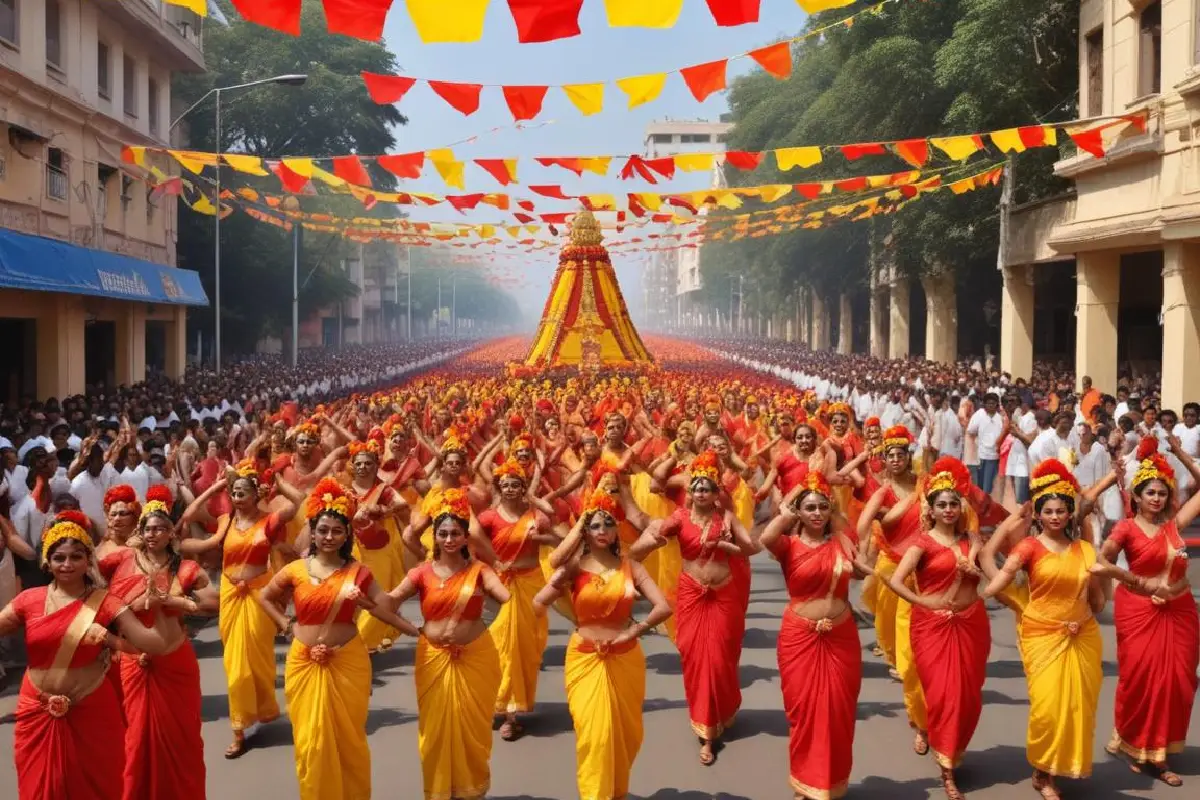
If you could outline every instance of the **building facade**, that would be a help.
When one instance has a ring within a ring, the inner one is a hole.
[[[1144,132],[1133,126],[1115,129],[1104,159],[1082,153],[1058,162],[1055,172],[1074,181],[1074,195],[1013,211],[1004,250],[1001,366],[1015,375],[1028,377],[1044,324],[1042,288],[1053,272],[1074,269],[1074,351],[1077,376],[1089,375],[1100,390],[1115,392],[1121,372],[1162,370],[1163,404],[1178,411],[1184,401],[1200,399],[1200,192],[1200,7],[1195,0],[1082,0],[1080,11],[1079,65],[1081,117],[1144,113],[1148,121]]]
[[[6,90],[0,95],[0,227],[19,235],[45,238],[77,246],[57,251],[73,269],[99,271],[88,263],[99,253],[105,277],[81,278],[71,287],[30,279],[37,265],[4,263],[0,275],[0,326],[36,340],[22,351],[36,355],[36,366],[23,357],[0,367],[7,395],[62,396],[83,391],[85,383],[126,384],[144,379],[148,366],[181,376],[186,356],[186,305],[207,303],[193,273],[160,272],[175,267],[176,207],[173,197],[158,197],[144,175],[121,163],[121,148],[127,144],[164,145],[169,140],[172,72],[204,70],[200,19],[190,11],[153,0],[0,0],[0,78]],[[35,245],[23,242],[7,255],[38,251]],[[183,293],[162,287],[189,287]]]
[[[663,328],[698,324],[702,310],[696,308],[693,299],[702,286],[699,246],[656,251],[643,276],[643,285],[648,327]],[[678,121],[669,119],[650,123],[645,131],[644,148],[647,159],[690,153],[724,153],[726,137],[733,126],[726,118],[719,121]],[[726,184],[722,160],[716,158],[708,188],[724,188]],[[681,233],[682,229],[672,226],[665,233]]]

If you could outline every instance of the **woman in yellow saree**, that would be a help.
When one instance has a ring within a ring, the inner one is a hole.
[[[1096,710],[1102,679],[1102,640],[1094,615],[1107,605],[1106,582],[1091,573],[1098,557],[1088,535],[1076,535],[1082,523],[1074,519],[1081,490],[1067,467],[1054,458],[1036,466],[1030,480],[1034,535],[1021,539],[1012,549],[1002,568],[995,567],[996,557],[1005,540],[1022,530],[1022,521],[1028,521],[1030,503],[1002,524],[985,546],[980,564],[991,580],[980,597],[995,597],[1022,569],[1028,574],[1030,599],[1022,615],[1018,630],[1030,701],[1026,756],[1034,769],[1033,788],[1047,800],[1059,800],[1055,777],[1082,778],[1091,773]]]
[[[494,569],[512,597],[503,605],[489,628],[499,653],[502,675],[494,710],[506,718],[499,732],[505,741],[515,740],[523,732],[516,715],[531,711],[535,702],[538,677],[548,638],[547,617],[534,615],[533,599],[546,584],[539,556],[540,546],[559,544],[559,538],[551,532],[545,510],[554,511],[548,504],[542,511],[533,507],[528,498],[527,472],[515,458],[511,457],[492,472],[500,499],[498,505],[481,513],[477,522],[491,541],[496,557]]]
[[[336,481],[327,477],[318,483],[305,504],[310,531],[306,558],[289,563],[258,595],[261,607],[283,631],[291,631],[293,638],[286,665],[284,689],[293,730],[299,797],[303,800],[367,800],[371,795],[371,764],[365,728],[371,691],[371,667],[367,650],[353,619],[360,606],[383,618],[388,625],[409,635],[418,635],[415,626],[387,609],[390,604],[368,567],[353,559],[354,539],[349,530],[357,510],[356,500]],[[293,623],[278,609],[292,599],[297,617]]]
[[[493,716],[501,680],[501,661],[492,636],[481,618],[485,596],[503,604],[509,600],[509,591],[491,569],[471,556],[467,547],[470,504],[463,489],[442,490],[440,506],[431,510],[435,535],[433,559],[410,571],[390,596],[396,604],[419,594],[424,623],[416,650],[414,672],[419,716],[418,738],[426,800],[471,800],[485,796],[489,790]]]
[[[275,486],[288,502],[279,510],[267,513],[259,508],[259,476],[251,461],[243,461],[227,478],[219,480],[192,502],[180,520],[182,530],[193,522],[205,522],[208,516],[205,507],[212,496],[228,487],[234,512],[217,519],[217,534],[206,539],[187,539],[179,544],[184,557],[196,558],[221,547],[223,556],[219,611],[219,629],[223,647],[223,665],[227,677],[230,718],[234,739],[225,752],[225,758],[234,759],[244,754],[246,737],[253,734],[260,725],[278,718],[279,708],[275,693],[276,665],[274,647],[276,627],[254,597],[271,580],[270,559],[272,548],[285,537],[287,524],[294,516],[305,496],[275,473]]]
[[[569,642],[565,666],[566,691],[576,733],[577,779],[579,796],[588,800],[617,800],[628,795],[630,773],[643,738],[642,709],[645,693],[645,657],[637,639],[669,617],[672,610],[643,567],[621,555],[617,526],[623,514],[614,495],[600,488],[590,494],[582,514],[583,525],[573,530],[555,552],[555,558],[567,560],[534,601],[540,615],[563,593],[571,594],[579,625]],[[638,592],[654,605],[645,620],[630,625],[633,603]]]

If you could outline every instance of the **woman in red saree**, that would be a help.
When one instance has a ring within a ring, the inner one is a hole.
[[[163,491],[171,498],[165,487],[151,487],[131,546],[112,552],[99,562],[100,571],[109,584],[109,593],[126,603],[139,623],[160,635],[169,647],[163,655],[127,654],[120,660],[124,710],[126,715],[124,800],[153,800],[167,795],[182,800],[202,800],[206,796],[199,663],[180,617],[216,613],[219,597],[202,568],[194,561],[181,561],[174,543],[174,528],[167,503],[156,493]],[[157,608],[146,608],[152,595]]]
[[[832,522],[834,506],[830,486],[820,473],[813,471],[805,476],[764,531],[759,543],[780,561],[789,597],[778,639],[777,653],[785,710],[789,722],[790,784],[797,799],[828,800],[846,795],[851,772],[857,702],[862,680],[862,654],[857,628],[847,599],[850,578],[866,574],[865,565],[855,562],[856,552],[850,540]]]
[[[119,646],[119,640],[106,629],[112,627],[136,648],[151,654],[164,654],[168,644],[153,630],[140,625],[116,596],[96,586],[92,538],[85,528],[88,519],[79,512],[68,511],[60,513],[42,537],[41,564],[52,575],[52,584],[24,591],[0,612],[0,637],[22,629],[29,660],[17,703],[13,755],[17,773],[18,797],[24,800],[117,800],[121,797],[125,758],[124,723],[116,693],[106,675],[109,665],[109,651]],[[162,600],[152,597],[148,603],[153,609]]]
[[[1169,510],[1176,494],[1175,473],[1163,456],[1148,447],[1137,450],[1140,462],[1131,484],[1133,517],[1117,523],[1100,551],[1099,571],[1120,581],[1114,596],[1114,621],[1116,629],[1118,673],[1114,729],[1106,749],[1112,754],[1125,753],[1136,773],[1148,765],[1167,785],[1180,786],[1183,781],[1168,767],[1167,756],[1183,750],[1197,689],[1197,668],[1200,657],[1200,621],[1187,576],[1188,558],[1180,532],[1200,514],[1200,494],[1195,495],[1171,517]],[[1172,449],[1184,465],[1194,468],[1190,457],[1172,440]],[[1113,565],[1120,553],[1124,553],[1130,567],[1126,570]],[[1142,441],[1156,446],[1158,440],[1150,436]]]
[[[717,502],[721,467],[717,454],[708,449],[693,459],[689,466],[690,506],[677,508],[667,520],[649,527],[628,554],[637,562],[672,538],[678,538],[683,564],[676,596],[676,644],[680,652],[684,685],[693,732],[700,738],[700,763],[706,767],[715,761],[714,747],[741,706],[739,667],[745,626],[748,568],[747,558],[758,550],[740,521]]]
[[[982,573],[976,563],[981,546],[968,500],[971,490],[970,471],[957,459],[945,457],[935,462],[920,483],[924,521],[922,532],[907,545],[907,549],[888,582],[889,589],[912,605],[910,637],[916,668],[927,706],[928,736],[948,800],[964,800],[955,782],[954,771],[961,761],[981,716],[982,693],[991,641],[987,610],[977,591]],[[909,576],[915,576],[915,588],[908,586]]]

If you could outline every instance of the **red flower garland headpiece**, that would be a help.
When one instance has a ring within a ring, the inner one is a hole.
[[[353,519],[357,511],[357,499],[350,493],[335,479],[326,476],[313,489],[306,501],[305,508],[306,519],[312,520],[325,513],[333,513],[343,518],[348,522]]]
[[[864,429],[874,427],[881,427],[881,422],[878,416],[871,416],[866,419],[863,425]]]
[[[103,506],[106,512],[115,503],[123,503],[138,506],[138,502],[136,492],[134,488],[127,484],[119,484],[111,487],[105,494],[103,500]],[[138,512],[135,507],[135,516]]]
[[[896,425],[887,429],[883,434],[883,449],[886,450],[895,447],[909,448],[914,443],[914,438],[911,432],[903,425]]]
[[[800,481],[800,485],[804,486],[807,490],[819,493],[832,500],[832,491],[829,483],[821,471],[815,470],[807,469]]]
[[[961,499],[969,496],[971,485],[971,479],[969,471],[965,465],[956,458],[947,456],[938,459],[934,463],[925,477],[922,495],[927,498],[943,491],[954,491]]]
[[[1173,494],[1176,489],[1175,472],[1163,455],[1158,450],[1159,441],[1156,437],[1150,436],[1142,439],[1139,443],[1135,454],[1139,465],[1134,475],[1130,485],[1135,490],[1146,483],[1153,480],[1161,480]]]
[[[702,479],[708,480],[715,486],[719,486],[720,467],[718,454],[711,450],[705,450],[693,458],[688,467],[689,477],[689,486],[694,485],[695,481]]]
[[[1031,498],[1035,503],[1041,497],[1047,495],[1057,495],[1069,497],[1073,500],[1077,497],[1080,491],[1080,485],[1067,466],[1057,459],[1050,458],[1040,463],[1033,469],[1030,480],[1030,488]]]
[[[582,512],[582,518],[589,518],[594,512],[603,512],[618,522],[625,520],[624,512],[616,498],[606,488],[602,486],[593,490],[588,497]]]
[[[529,478],[524,468],[516,459],[514,456],[509,456],[503,463],[494,469],[493,474],[493,478],[497,485],[503,477],[515,477],[520,479],[523,483],[528,484]]]

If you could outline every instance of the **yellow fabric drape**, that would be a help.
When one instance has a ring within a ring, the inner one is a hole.
[[[775,151],[778,167],[782,172],[798,167],[805,168],[813,166],[823,161],[821,147],[813,146],[798,147],[778,149]]]
[[[417,643],[414,670],[418,709],[418,742],[422,765],[425,800],[473,799],[485,796],[490,787],[490,758],[492,747],[492,720],[501,677],[499,656],[491,633],[485,631],[478,639],[458,649],[444,649],[432,646],[423,636]]]
[[[288,655],[285,671],[285,695],[293,731],[300,800],[368,800],[371,796],[371,763],[365,728],[371,691],[371,665],[367,651],[359,637],[333,652],[330,660],[322,665],[308,659],[309,648],[294,639]]]
[[[897,597],[895,624],[895,668],[900,672],[903,684],[904,703],[911,727],[917,730],[928,731],[927,710],[923,692],[913,653],[910,637],[912,606],[908,601]],[[915,581],[910,575],[909,588],[915,588]],[[889,588],[887,592],[894,595]]]
[[[628,652],[602,654],[582,652],[580,635],[573,634],[568,646],[565,664],[566,694],[576,733],[577,779],[579,796],[588,800],[610,800],[628,794],[630,773],[643,739],[642,708],[645,696],[645,658],[639,642]]]
[[[877,588],[874,623],[878,645],[884,652],[888,664],[894,667],[897,665],[897,616],[899,597],[886,586],[887,582],[895,571],[898,565],[885,551],[880,551],[876,562]]]
[[[377,523],[388,532],[389,542],[385,547],[373,550],[362,548],[356,540],[353,552],[354,558],[369,568],[375,580],[384,591],[389,591],[399,584],[406,574],[402,551],[403,545],[398,527],[394,519],[390,518]],[[359,612],[356,618],[356,624],[363,642],[367,649],[373,651],[378,650],[383,644],[385,640],[394,641],[399,634],[397,630],[367,613]]]
[[[271,721],[280,715],[275,692],[276,666],[274,643],[277,627],[253,596],[273,578],[270,571],[247,583],[245,592],[239,591],[231,580],[222,578],[219,605],[219,632],[223,647],[223,665],[227,678],[230,724],[235,731],[243,730],[255,723]]]
[[[496,713],[529,712],[535,704],[538,678],[548,638],[548,620],[545,615],[537,616],[533,610],[533,599],[546,584],[540,566],[521,573],[505,573],[500,576],[510,592],[510,600],[501,606],[490,629],[500,659],[501,678],[495,705]]]

